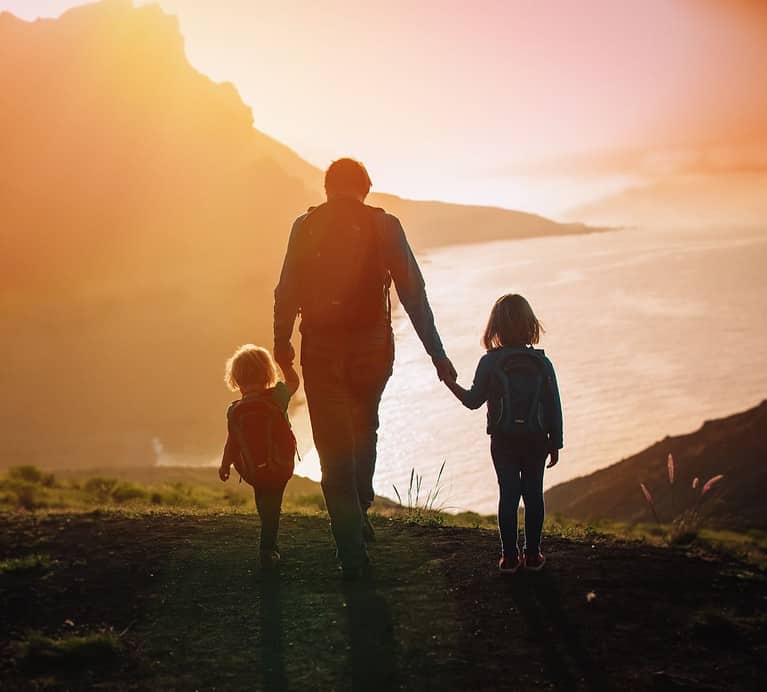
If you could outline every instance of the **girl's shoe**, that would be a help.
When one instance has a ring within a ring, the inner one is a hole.
[[[535,571],[539,571],[543,569],[546,559],[542,553],[539,551],[535,554],[524,554],[524,566],[526,570]]]
[[[510,556],[502,556],[499,561],[499,571],[504,574],[514,574],[523,565],[518,553]]]

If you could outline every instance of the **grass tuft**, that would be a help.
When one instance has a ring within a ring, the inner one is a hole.
[[[54,562],[52,558],[48,555],[42,554],[32,554],[23,557],[0,560],[0,574],[13,574],[37,570],[42,570],[50,568]]]
[[[37,633],[29,633],[21,648],[21,665],[28,670],[38,670],[65,669],[69,670],[107,666],[115,662],[123,650],[122,643],[117,635],[109,631],[81,635],[70,635],[54,638]]]

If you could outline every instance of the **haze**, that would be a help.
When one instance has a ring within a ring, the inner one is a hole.
[[[326,3],[162,0],[163,9],[178,16],[191,63],[217,81],[232,81],[253,111],[256,127],[283,142],[320,168],[342,153],[362,158],[373,172],[375,188],[413,198],[490,204],[565,217],[571,208],[659,177],[689,172],[691,166],[763,173],[767,124],[767,91],[752,88],[755,78],[767,69],[767,14],[764,3],[679,0],[562,0],[465,3],[449,2],[419,6],[400,0],[353,5],[335,0]],[[0,0],[0,7],[26,19],[55,15],[79,3],[72,0]]]

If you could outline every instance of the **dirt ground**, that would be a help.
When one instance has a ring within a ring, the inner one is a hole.
[[[339,577],[326,518],[291,514],[283,518],[281,541],[283,563],[278,573],[261,573],[256,562],[257,519],[243,514],[186,513],[128,514],[97,512],[88,514],[0,514],[0,560],[41,554],[43,565],[0,571],[0,684],[3,689],[354,690],[575,690],[757,690],[767,669],[767,577],[730,559],[601,538],[582,540],[547,537],[544,542],[549,562],[543,573],[502,576],[496,571],[497,537],[491,530],[420,526],[382,518],[377,521],[378,541],[370,547],[375,569],[369,579],[347,585]],[[62,660],[44,665],[25,656],[24,642],[33,632],[57,637],[113,630],[123,645],[114,657]]]

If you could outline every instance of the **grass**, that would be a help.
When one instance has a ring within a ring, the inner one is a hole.
[[[446,463],[444,460],[438,472],[435,482],[428,490],[423,486],[424,476],[416,473],[414,466],[411,470],[405,503],[396,485],[392,486],[405,521],[411,524],[429,526],[440,526],[445,524],[447,515],[441,510],[445,509],[436,503],[442,491],[442,479]]]
[[[215,469],[204,469],[188,474],[150,469],[132,478],[118,478],[105,475],[58,477],[32,466],[18,466],[10,469],[0,481],[0,511],[62,512],[100,511],[142,514],[146,512],[204,514],[211,511],[253,513],[253,501],[249,486],[232,481],[224,485],[215,478]],[[645,523],[629,524],[611,521],[602,521],[588,524],[557,516],[548,516],[544,528],[548,535],[581,540],[588,540],[606,536],[658,545],[674,545],[681,549],[727,555],[761,567],[767,567],[767,535],[759,532],[742,533],[701,529],[682,535],[670,524]],[[425,489],[423,477],[412,470],[408,488],[404,496],[395,490],[400,503],[378,499],[375,510],[380,517],[395,518],[413,526],[436,527],[443,526],[496,529],[496,517],[471,512],[447,513],[439,504],[444,463],[432,487]],[[318,485],[305,479],[293,479],[299,489],[291,492],[289,484],[283,507],[286,511],[326,516],[326,507]],[[520,509],[520,528],[524,527],[524,510]]]
[[[98,507],[131,508],[164,507],[199,509],[243,507],[252,501],[251,491],[247,485],[231,481],[226,485],[216,481],[210,483],[173,481],[167,480],[150,484],[105,476],[94,476],[86,478],[57,479],[53,474],[47,474],[32,466],[12,467],[0,481],[0,510],[86,510]],[[210,470],[211,479],[216,471]]]
[[[257,517],[238,509],[148,508],[64,513],[0,513],[0,558],[19,555],[33,545],[57,565],[45,579],[0,577],[0,676],[6,689],[147,689],[294,690],[497,689],[499,680],[513,680],[515,689],[628,690],[703,688],[722,678],[733,691],[757,689],[767,645],[766,575],[747,566],[638,540],[618,540],[600,528],[551,522],[546,528],[545,541],[549,562],[544,573],[500,577],[497,571],[497,530],[447,525],[451,522],[485,522],[487,518],[467,514],[438,526],[414,524],[405,513],[373,516],[378,538],[370,549],[375,568],[371,579],[349,585],[339,578],[326,517],[315,512],[284,515],[281,530],[282,565],[278,573],[261,572],[257,560]],[[731,637],[736,645],[721,646],[720,636]]]
[[[30,633],[22,643],[19,663],[26,671],[76,670],[111,665],[124,649],[119,637],[112,632],[104,631],[80,635],[73,634],[56,637],[49,637],[38,632]]]
[[[31,554],[22,557],[0,560],[0,575],[15,574],[48,569],[52,566],[54,561],[49,555],[39,554]]]

